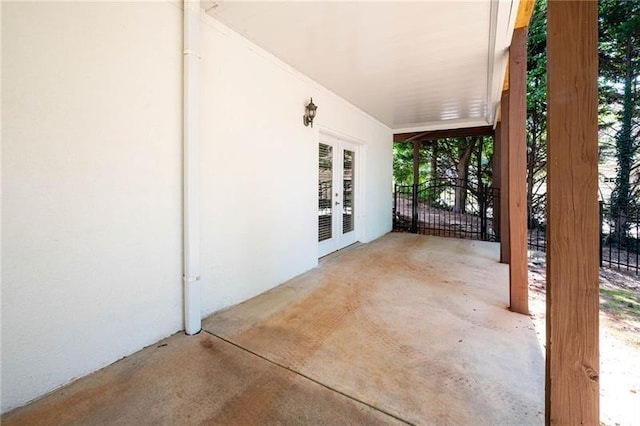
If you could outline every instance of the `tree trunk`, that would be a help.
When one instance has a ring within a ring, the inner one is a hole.
[[[438,183],[439,178],[438,169],[438,141],[436,140],[431,141],[432,145],[432,152],[430,164],[430,182],[428,187],[428,191],[427,195],[428,199],[428,203],[431,207],[435,204],[440,194],[437,192],[439,187],[440,187]]]
[[[482,137],[477,139],[479,141],[477,155],[477,171],[476,175],[478,184],[478,197],[481,197],[480,193],[482,190],[482,157],[483,145],[484,141]]]
[[[414,139],[413,144],[413,184],[416,185],[419,183],[419,179],[420,157],[420,144],[421,143]]]
[[[435,184],[439,178],[438,173],[437,166],[438,168],[438,141],[433,139],[432,143],[432,147],[431,166],[430,164],[431,172],[431,180],[433,184]]]
[[[466,208],[466,202],[468,187],[468,171],[472,153],[478,138],[474,138],[472,139],[468,139],[467,145],[461,153],[457,166],[457,182],[455,192],[455,197],[454,212],[459,213],[465,212]]]

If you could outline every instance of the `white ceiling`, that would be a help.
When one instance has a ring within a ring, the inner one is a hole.
[[[203,0],[202,6],[209,14],[300,71],[392,128],[396,133],[478,126],[493,123],[503,81],[507,48],[510,41],[518,8],[518,0],[494,0],[397,2],[339,2],[335,1],[313,2],[252,2],[229,0],[218,1]]]

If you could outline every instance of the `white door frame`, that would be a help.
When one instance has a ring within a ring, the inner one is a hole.
[[[330,253],[341,249],[361,239],[362,226],[363,190],[363,182],[364,160],[363,162],[364,145],[361,143],[352,139],[328,130],[322,129],[319,133],[319,139],[315,149],[319,150],[319,144],[324,143],[333,147],[333,155],[334,159],[333,172],[333,182],[340,182],[339,194],[342,202],[342,160],[342,151],[346,149],[355,153],[353,186],[354,194],[354,229],[353,233],[346,238],[343,237],[341,226],[342,220],[332,220],[332,228],[333,226],[332,238],[318,243],[318,257],[324,256]]]

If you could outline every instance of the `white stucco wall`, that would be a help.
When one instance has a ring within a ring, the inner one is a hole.
[[[182,328],[181,234],[182,184],[182,10],[172,2],[121,3],[117,2],[47,3],[3,3],[2,8],[2,406],[4,412],[112,362]],[[364,161],[360,241],[370,241],[391,230],[391,130],[209,17],[203,14],[201,89],[201,191],[203,316],[249,298],[317,265],[317,144],[321,127],[362,144]],[[314,129],[302,126],[302,116],[310,95],[319,107]]]
[[[95,2],[73,3],[3,3],[2,8],[2,382],[2,411],[13,408],[71,380],[91,372],[182,328],[181,254],[181,110],[182,97],[181,10],[170,3],[137,3]]]
[[[363,184],[364,213],[361,218],[360,241],[370,241],[391,230],[391,176],[392,134],[391,130],[208,16],[203,14],[202,38],[202,93],[201,153],[202,157],[202,255],[203,313],[208,314],[256,295],[317,265],[317,195],[319,130],[323,128],[336,131],[347,138],[362,143],[366,169]],[[319,108],[313,128],[303,126],[304,108],[311,96]]]

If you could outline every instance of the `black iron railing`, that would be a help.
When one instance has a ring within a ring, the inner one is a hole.
[[[393,222],[394,230],[400,232],[409,232],[430,235],[490,241],[499,241],[499,234],[494,223],[494,205],[499,205],[499,190],[484,185],[458,179],[440,179],[413,185],[395,185],[394,189]]]
[[[640,274],[640,209],[634,207],[628,208],[625,212],[613,211],[611,205],[601,202],[599,227],[600,231],[600,266],[624,270]],[[542,251],[546,251],[546,222],[543,215],[542,220],[530,221],[528,239],[529,249]]]

